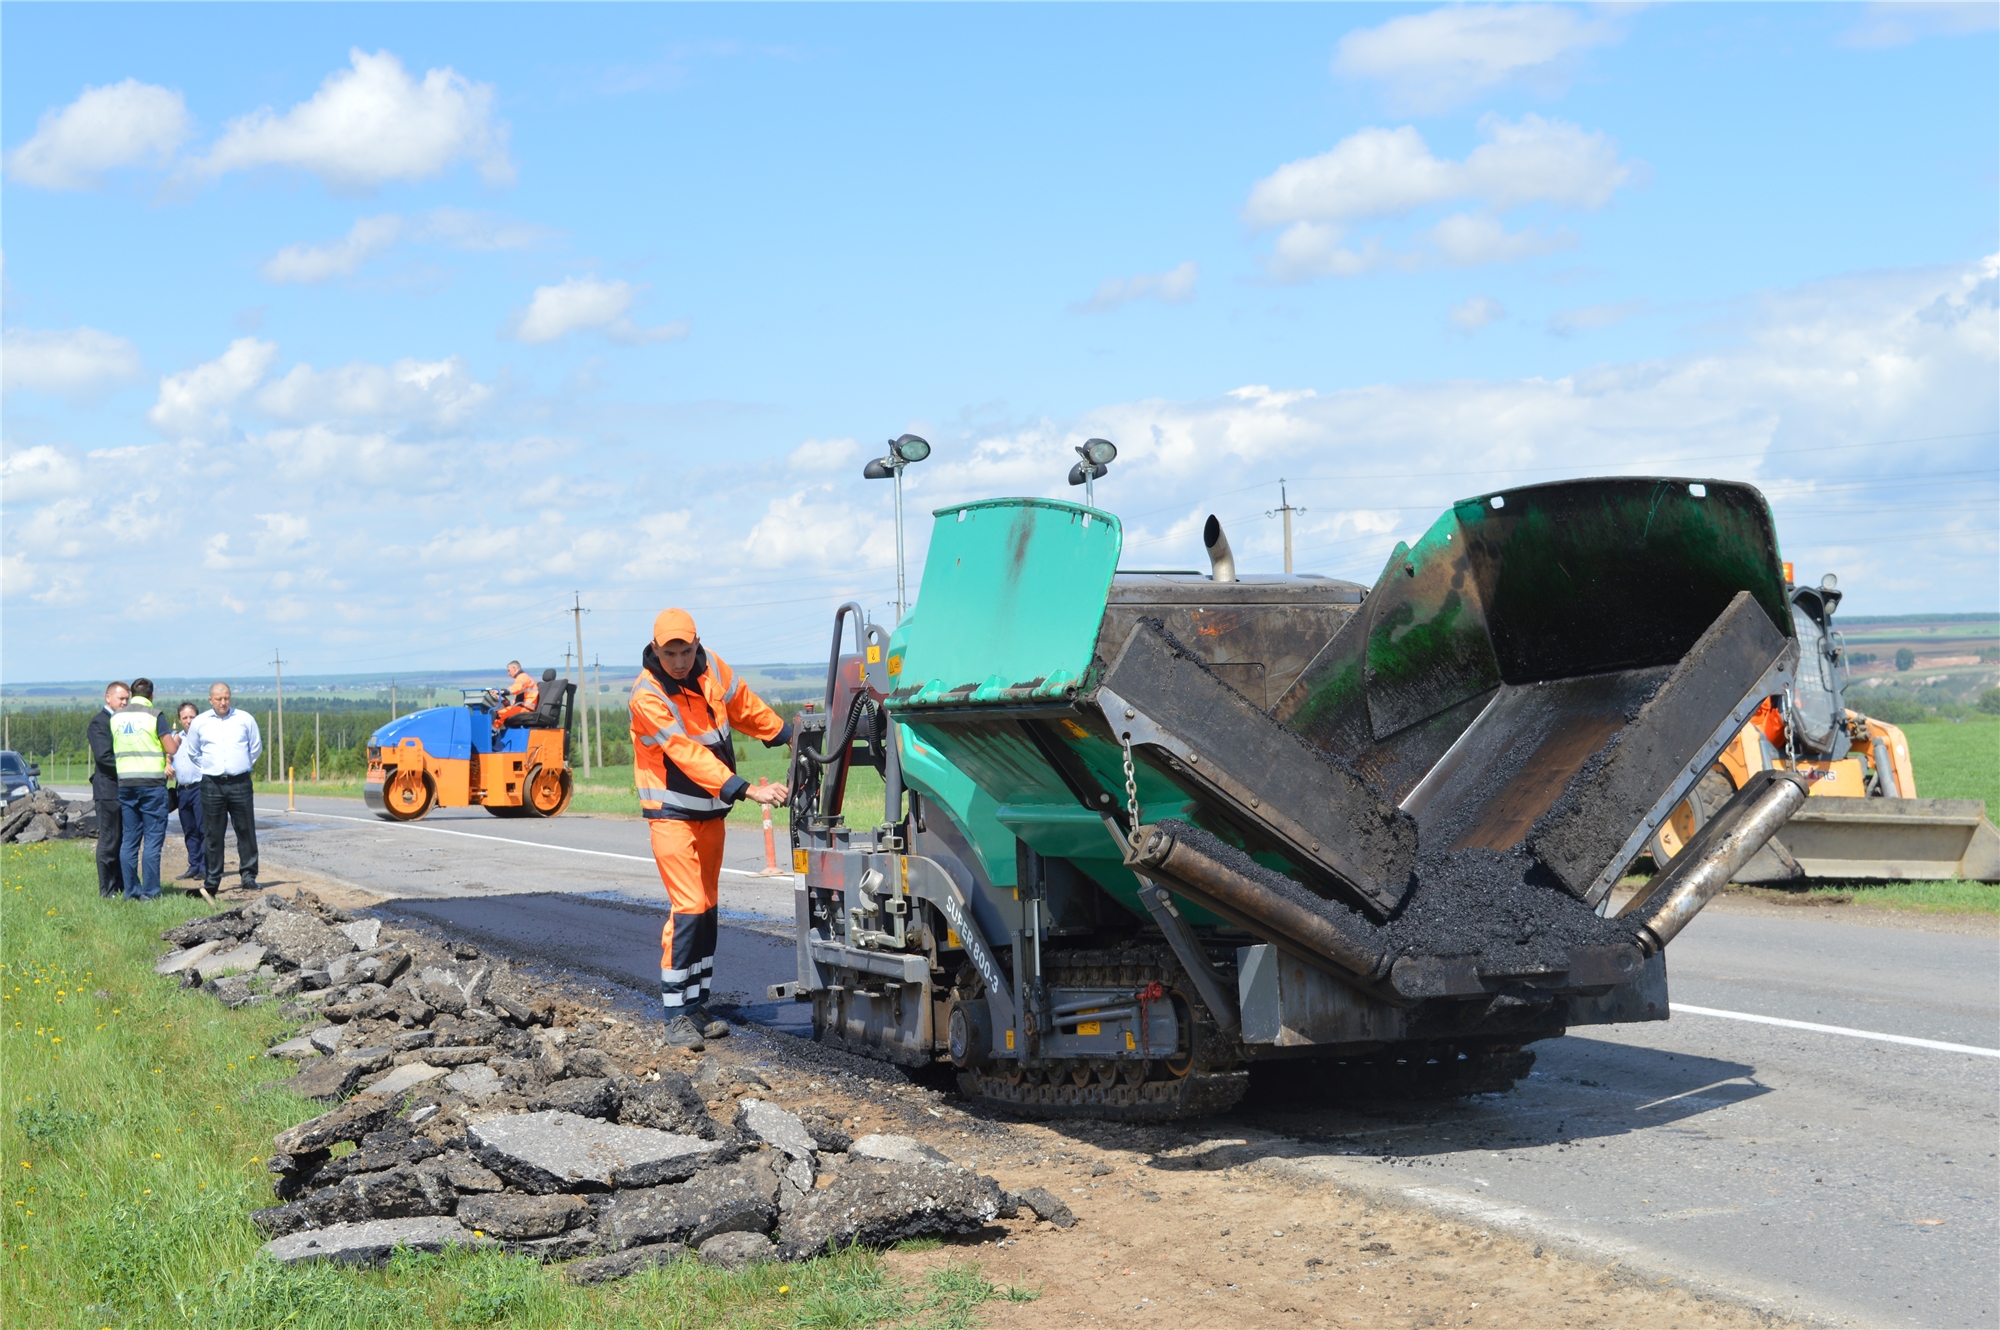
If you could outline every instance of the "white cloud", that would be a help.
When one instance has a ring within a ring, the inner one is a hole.
[[[26,389],[76,398],[87,397],[115,384],[139,378],[144,368],[136,346],[124,338],[86,326],[70,330],[38,330],[7,329],[0,345],[0,383],[6,391]]]
[[[557,234],[552,228],[488,213],[439,206],[416,218],[415,236],[468,251],[485,252],[526,249],[546,243]]]
[[[302,515],[284,512],[256,514],[264,529],[256,535],[256,554],[259,559],[267,561],[279,559],[293,552],[310,537],[311,521]]]
[[[15,181],[48,189],[78,190],[96,187],[103,172],[126,166],[165,166],[190,132],[190,119],[181,93],[128,78],[118,84],[86,88],[74,103],[43,113],[34,135],[7,156],[8,173]]]
[[[1870,3],[1860,21],[1840,35],[1841,45],[1864,48],[1879,48],[1909,44],[1929,35],[1954,36],[1989,31],[2000,25],[2000,8],[1990,3],[1917,3],[1910,0],[1901,0],[1897,3]]]
[[[573,628],[553,615],[583,587],[588,651],[625,668],[670,583],[730,660],[804,661],[825,650],[825,622],[811,604],[761,605],[819,595],[880,606],[894,587],[890,487],[861,481],[858,461],[902,427],[931,438],[937,452],[907,474],[912,586],[919,585],[930,508],[1007,493],[1075,498],[1063,481],[1076,442],[1101,435],[1122,449],[1096,498],[1125,519],[1127,566],[1201,567],[1200,521],[1216,511],[1250,572],[1279,568],[1276,477],[1308,512],[1297,528],[1300,568],[1372,581],[1393,543],[1421,531],[1453,498],[1572,474],[1657,473],[1750,478],[1771,497],[1789,558],[1842,573],[1854,612],[1974,608],[2000,600],[1991,485],[1956,479],[1897,489],[1922,473],[1992,473],[1993,421],[2000,416],[2000,261],[1943,269],[1878,273],[1745,299],[1685,328],[1690,354],[1581,368],[1567,375],[1383,382],[1342,388],[1265,380],[1206,398],[1115,401],[1070,417],[1017,420],[979,430],[912,418],[852,442],[823,433],[759,464],[736,457],[676,491],[631,482],[658,472],[657,435],[620,416],[615,431],[578,434],[560,469],[592,494],[559,514],[532,497],[517,468],[479,463],[571,444],[537,436],[547,425],[488,407],[469,427],[418,443],[399,437],[406,419],[329,423],[390,391],[372,369],[353,386],[336,371],[309,370],[321,415],[192,450],[154,443],[132,458],[7,450],[0,556],[7,558],[9,677],[74,677],[122,639],[76,607],[130,576],[132,561],[172,548],[247,609],[241,622],[226,612],[198,642],[168,636],[160,669],[201,669],[200,659],[266,659],[275,640],[304,673],[458,666],[489,649],[558,662]],[[265,613],[303,605],[307,615],[271,639]],[[266,379],[220,408],[247,422]],[[1823,494],[1844,484],[1864,513],[1849,513]],[[1899,448],[1855,447],[1896,439],[1926,440]],[[134,482],[157,494],[127,504]]]
[[[1354,276],[1381,268],[1414,266],[1408,255],[1392,254],[1371,238],[1357,250],[1342,247],[1343,230],[1328,223],[1299,221],[1286,228],[1275,240],[1272,253],[1263,260],[1267,270],[1276,280],[1290,282],[1325,276]]]
[[[470,252],[492,252],[530,248],[545,243],[556,234],[553,229],[488,213],[443,207],[406,218],[395,213],[359,218],[343,239],[324,245],[301,243],[286,246],[259,268],[265,279],[275,283],[315,283],[352,275],[364,263],[402,242],[431,242]]]
[[[1072,306],[1072,312],[1085,313],[1106,312],[1141,299],[1157,299],[1166,303],[1184,303],[1194,298],[1199,266],[1191,260],[1163,273],[1134,275],[1128,278],[1105,278],[1088,301]]]
[[[162,378],[158,399],[147,418],[156,428],[173,437],[212,438],[227,434],[230,428],[229,409],[263,380],[279,354],[277,344],[247,337],[233,341],[221,357],[184,372]]]
[[[1545,233],[1531,228],[1513,232],[1507,231],[1498,219],[1488,214],[1462,213],[1443,218],[1428,234],[1428,240],[1442,261],[1453,266],[1467,267],[1514,261],[1574,245],[1576,239],[1567,233]]]
[[[23,553],[15,552],[0,556],[0,596],[11,600],[31,594],[39,583],[38,571]]]
[[[1548,322],[1548,330],[1554,335],[1567,337],[1580,333],[1600,330],[1615,326],[1647,310],[1651,302],[1639,299],[1629,301],[1594,305],[1561,311],[1551,316]]]
[[[894,567],[894,536],[884,539],[884,531],[873,509],[861,507],[837,493],[832,483],[773,498],[740,546],[770,568],[792,566],[821,570],[831,567]]]
[[[358,219],[344,238],[329,245],[317,246],[302,243],[287,246],[262,265],[260,272],[267,281],[283,284],[306,284],[322,282],[334,277],[352,275],[365,260],[392,246],[403,233],[403,219],[396,214]]]
[[[593,277],[570,278],[558,284],[536,288],[526,309],[516,317],[510,333],[518,340],[532,345],[555,341],[575,331],[601,330],[614,340],[629,345],[680,339],[688,334],[690,324],[685,319],[649,329],[634,325],[629,312],[640,288],[622,280],[600,281]]]
[[[333,482],[366,486],[385,486],[406,482],[426,460],[424,450],[381,432],[355,432],[316,422],[299,429],[276,429],[257,437],[255,442],[272,455],[278,472],[288,481]]]
[[[1140,400],[961,440],[933,426],[938,460],[919,473],[923,508],[1004,492],[1062,496],[1068,444],[1093,434],[1117,441],[1122,454],[1098,489],[1099,504],[1127,514],[1127,565],[1200,567],[1200,519],[1218,511],[1247,567],[1277,567],[1276,534],[1260,515],[1276,501],[1276,476],[1289,477],[1293,502],[1352,523],[1334,544],[1302,543],[1300,567],[1371,581],[1394,539],[1411,539],[1454,498],[1569,475],[1678,474],[1751,480],[1771,497],[1787,553],[1848,574],[1837,542],[1868,532],[1870,612],[1891,612],[1897,604],[1975,608],[2000,598],[1992,484],[1993,428],[2000,404],[2000,257],[1951,269],[1910,270],[1830,281],[1743,301],[1705,329],[1708,348],[1688,355],[1587,368],[1565,377],[1403,382],[1324,392],[1253,385],[1210,400]],[[1913,473],[1983,472],[1987,480],[1929,490],[1897,490]],[[1843,481],[1850,500],[1794,500],[1786,480]],[[1212,498],[1218,473],[1270,481],[1269,493]],[[1395,512],[1394,531],[1360,523],[1360,512]],[[1849,502],[1873,515],[1846,516],[1834,503]]]
[[[477,415],[493,395],[491,386],[477,382],[464,359],[454,356],[441,361],[425,362],[404,358],[388,366],[358,362],[323,372],[301,363],[260,390],[254,402],[261,411],[280,420],[360,419],[420,422],[441,428],[459,427]]]
[[[1376,27],[1349,32],[1340,42],[1332,64],[1336,74],[1383,83],[1393,103],[1413,111],[1434,112],[1461,105],[1502,84],[1524,82],[1543,91],[1558,91],[1580,52],[1620,40],[1620,31],[1607,21],[1587,19],[1571,9],[1548,6],[1463,5],[1396,18]]]
[[[196,175],[213,178],[229,172],[274,167],[307,170],[338,191],[368,190],[392,181],[414,182],[440,174],[462,161],[471,162],[491,185],[512,184],[516,173],[507,148],[509,127],[494,115],[495,92],[491,85],[471,82],[449,67],[429,69],[419,84],[387,50],[369,55],[357,47],[350,51],[351,67],[331,73],[312,97],[280,115],[267,107],[230,122],[208,153],[191,166]]]
[[[12,506],[42,501],[75,493],[84,486],[83,469],[72,455],[53,446],[39,445],[11,451],[0,457],[0,502]]]
[[[1499,302],[1483,295],[1470,297],[1452,308],[1449,314],[1450,323],[1461,332],[1469,335],[1505,318],[1507,312]]]
[[[1594,209],[1602,207],[1631,176],[1631,167],[1619,160],[1615,143],[1603,133],[1530,114],[1513,123],[1487,116],[1480,125],[1488,140],[1459,163],[1435,157],[1414,127],[1362,129],[1323,154],[1286,164],[1255,184],[1244,210],[1245,220],[1259,230],[1300,220],[1338,222],[1400,215],[1429,204],[1475,199],[1501,211],[1535,202]]]
[[[1619,158],[1616,144],[1605,134],[1531,114],[1512,122],[1489,116],[1480,123],[1486,140],[1461,161],[1437,158],[1414,127],[1362,129],[1325,153],[1286,164],[1253,186],[1242,215],[1255,231],[1284,227],[1264,263],[1275,279],[1294,282],[1317,276],[1348,276],[1385,267],[1418,268],[1441,262],[1461,266],[1512,261],[1575,242],[1566,235],[1504,230],[1498,215],[1532,204],[1598,209],[1634,177],[1635,167]],[[1436,223],[1413,250],[1393,250],[1371,236],[1353,248],[1343,242],[1354,223],[1398,218],[1429,206],[1471,202],[1480,210],[1453,214]]]
[[[850,468],[862,459],[862,450],[858,442],[851,438],[807,439],[787,456],[788,469],[809,473],[838,471]]]

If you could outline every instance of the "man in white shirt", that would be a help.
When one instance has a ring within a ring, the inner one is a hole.
[[[188,730],[189,757],[200,774],[204,822],[205,890],[210,893],[219,890],[224,866],[224,839],[227,826],[233,823],[237,838],[240,886],[248,891],[257,891],[258,851],[254,824],[253,771],[262,751],[261,734],[251,714],[233,709],[231,688],[218,681],[209,689],[210,710],[198,716]]]

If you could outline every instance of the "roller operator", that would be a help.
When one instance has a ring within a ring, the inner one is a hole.
[[[737,774],[732,734],[737,730],[774,748],[790,744],[792,728],[738,679],[726,663],[706,650],[687,611],[669,608],[658,615],[629,699],[636,784],[658,871],[669,899],[670,913],[662,934],[662,980],[668,1044],[698,1050],[706,1039],[728,1035],[728,1025],[711,1017],[707,1007],[717,943],[719,877],[726,844],[725,821],[731,805],[744,798],[769,806],[781,806],[790,796],[785,784],[752,785]]]
[[[508,682],[500,691],[505,703],[495,714],[495,727],[496,731],[514,716],[533,713],[539,705],[540,687],[531,674],[524,670],[516,659],[507,664]]]

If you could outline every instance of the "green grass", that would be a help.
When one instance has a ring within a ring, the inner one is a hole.
[[[1824,903],[1834,905],[1852,904],[1894,910],[1941,914],[2000,915],[2000,884],[1957,881],[1911,881],[1878,884],[1850,883],[1811,885],[1801,888],[1731,885],[1730,893],[1775,900],[1790,904]]]
[[[260,1052],[289,1027],[273,1005],[232,1011],[150,973],[161,929],[202,912],[200,904],[167,896],[148,904],[98,900],[90,846],[57,843],[0,850],[0,1238],[0,1325],[88,1330],[166,1326],[376,1330],[464,1326],[857,1328],[885,1322],[961,1328],[996,1290],[967,1264],[933,1271],[920,1286],[901,1285],[876,1254],[857,1250],[799,1265],[760,1267],[734,1276],[686,1262],[596,1289],[570,1288],[549,1267],[491,1253],[404,1256],[384,1271],[280,1267],[261,1258],[249,1211],[274,1202],[263,1160],[274,1132],[313,1115],[318,1107],[265,1087],[281,1070]]]
[[[1989,819],[2000,813],[2000,722],[1985,718],[1957,723],[1926,721],[1903,727],[1909,742],[1912,766],[1919,797],[1986,800]]]

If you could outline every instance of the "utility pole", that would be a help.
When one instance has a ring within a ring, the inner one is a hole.
[[[274,667],[276,682],[276,715],[275,738],[277,769],[281,771],[286,768],[284,748],[284,720],[282,698],[282,666],[284,662],[280,659],[278,651],[274,647]]]
[[[581,616],[585,611],[580,602],[580,592],[573,591],[573,615],[575,624],[577,691],[584,694],[584,665],[583,642],[581,631]],[[583,745],[584,773],[587,777],[592,771],[590,756],[590,728],[591,718],[587,695],[585,699]]]
[[[315,710],[315,733],[312,780],[316,785],[319,781],[320,760],[321,748],[321,711]]]
[[[1307,512],[1304,508],[1291,506],[1289,502],[1284,478],[1280,478],[1281,494],[1281,504],[1279,508],[1265,512],[1267,517],[1282,515],[1283,523],[1284,572],[1288,574],[1293,573],[1293,514]]]
[[[397,701],[396,680],[392,676],[391,691],[391,720],[395,720],[397,713]]]

